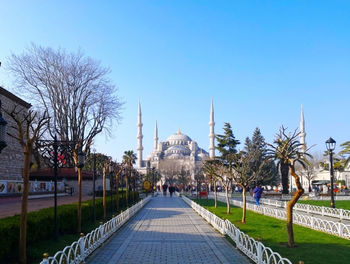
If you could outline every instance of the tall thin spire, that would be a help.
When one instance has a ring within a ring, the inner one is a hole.
[[[157,119],[155,123],[154,138],[154,151],[156,151],[158,147],[158,134]]]
[[[138,142],[137,151],[138,155],[137,156],[137,163],[139,168],[143,167],[142,166],[142,156],[143,148],[142,141],[143,137],[142,132],[142,125],[143,127],[142,120],[142,116],[140,100],[139,99],[138,108],[138,121],[137,125],[138,129],[137,138]]]
[[[215,124],[214,119],[214,110],[213,103],[213,99],[212,97],[211,104],[210,116],[209,127],[209,132],[210,130],[209,137],[209,155],[210,159],[213,159],[215,156],[215,137],[214,128]]]
[[[303,153],[307,152],[306,151],[306,143],[305,139],[306,135],[305,130],[305,125],[303,109],[303,105],[301,105],[301,110],[300,127],[300,145],[301,143],[300,150]]]

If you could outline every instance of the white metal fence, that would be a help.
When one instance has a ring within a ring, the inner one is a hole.
[[[94,251],[114,233],[126,222],[134,215],[145,205],[146,205],[152,197],[149,196],[139,202],[107,222],[101,225],[94,230],[73,243],[69,246],[66,246],[62,251],[58,251],[54,256],[50,257],[44,258],[40,264],[78,264],[84,262],[87,257]]]
[[[197,212],[201,216],[216,229],[222,234],[227,234],[235,243],[237,248],[239,249],[252,260],[256,263],[261,264],[292,264],[292,262],[286,258],[283,258],[279,253],[272,251],[272,249],[264,246],[261,242],[255,240],[242,232],[236,227],[228,220],[223,220],[207,210],[193,201],[182,195],[183,200]]]
[[[294,207],[293,210],[307,213],[308,214],[317,215],[328,216],[334,218],[338,220],[350,220],[350,210],[340,209],[321,206],[312,205],[308,204],[297,203]],[[261,198],[260,203],[264,204],[278,208],[286,208],[287,206],[287,202],[289,201],[284,201],[273,199],[271,199]],[[253,197],[247,196],[247,201],[254,202],[255,204],[255,200]],[[225,197],[225,194],[221,193],[217,193],[219,197]],[[237,199],[241,199],[241,197],[231,197]],[[346,199],[350,199],[349,197]]]
[[[315,230],[320,231],[327,233],[347,239],[350,239],[350,225],[346,225],[340,222],[336,222],[323,219],[299,213],[293,212],[293,223],[307,227]],[[259,206],[254,205],[256,204],[246,203],[247,209],[258,213],[274,217],[279,219],[286,220],[286,210],[277,209],[261,205]],[[243,207],[243,202],[230,198],[230,202],[231,204],[239,207]],[[222,196],[219,196],[217,199],[223,202],[226,202]]]

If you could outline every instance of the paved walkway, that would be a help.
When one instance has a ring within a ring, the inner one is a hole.
[[[0,218],[3,218],[16,215],[16,214],[20,214],[21,210],[21,197],[0,197]],[[35,211],[45,208],[54,207],[54,197],[45,197],[38,199],[32,199],[28,200],[28,212]],[[72,196],[59,196],[57,199],[58,205],[73,203],[78,201],[78,195],[74,195]],[[82,199],[84,201],[92,198],[92,196],[83,196]]]
[[[222,235],[217,232],[204,220],[182,201],[182,199],[177,197],[155,197],[125,226],[111,238],[87,260],[87,263],[151,263],[191,263],[195,264],[206,263],[233,263],[246,264],[250,263],[247,258],[235,249]]]

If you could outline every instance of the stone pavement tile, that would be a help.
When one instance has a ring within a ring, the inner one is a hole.
[[[182,199],[175,197],[156,197],[151,200],[146,207],[141,210],[138,214],[88,259],[86,263],[197,263],[250,263],[248,259],[236,250],[222,235],[217,232],[203,219],[183,202]]]

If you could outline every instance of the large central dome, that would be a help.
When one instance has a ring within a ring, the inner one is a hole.
[[[188,136],[184,134],[181,133],[179,129],[177,133],[172,135],[167,138],[166,142],[169,142],[170,145],[177,145],[188,144],[186,143],[193,140]]]

